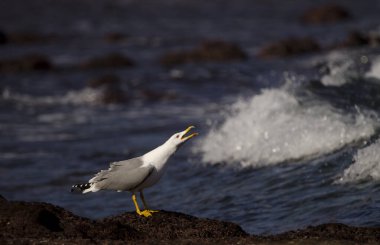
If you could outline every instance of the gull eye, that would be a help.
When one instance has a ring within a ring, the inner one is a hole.
[[[179,138],[179,135],[176,135],[176,138]]]

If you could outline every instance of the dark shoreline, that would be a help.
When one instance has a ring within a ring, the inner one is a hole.
[[[274,244],[290,243],[305,244],[318,244],[322,243],[335,244],[378,244],[380,240],[380,227],[375,228],[367,227],[354,227],[341,224],[325,224],[268,236],[259,236],[246,233],[239,225],[229,222],[200,218],[180,213],[165,211],[161,211],[148,218],[140,217],[134,212],[126,212],[122,214],[98,220],[93,220],[78,216],[60,207],[45,203],[14,201],[8,201],[0,196],[0,244],[38,244],[42,243],[57,244],[69,243],[74,244],[84,244],[105,243],[120,244],[125,242],[143,244]]]

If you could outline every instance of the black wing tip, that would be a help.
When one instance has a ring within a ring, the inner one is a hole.
[[[83,184],[77,184],[73,185],[70,192],[73,192],[77,190],[79,191],[83,191],[91,187],[91,183],[87,183]]]

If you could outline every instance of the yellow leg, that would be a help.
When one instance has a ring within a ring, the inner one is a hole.
[[[134,203],[136,209],[136,213],[140,215],[141,216],[147,217],[152,216],[152,212],[151,212],[148,210],[141,211],[138,205],[135,194],[133,192],[132,197],[132,199]]]
[[[150,212],[151,213],[157,212],[159,211],[153,210],[151,210],[149,209],[144,197],[143,192],[144,191],[140,191],[140,196],[142,200],[145,210],[146,211]]]

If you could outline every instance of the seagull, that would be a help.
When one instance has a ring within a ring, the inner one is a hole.
[[[176,151],[181,145],[198,134],[196,133],[186,134],[195,126],[189,126],[186,130],[172,135],[166,142],[154,149],[144,155],[127,160],[111,163],[108,170],[102,170],[99,172],[85,184],[79,184],[73,185],[71,191],[79,190],[83,193],[94,192],[101,190],[114,190],[119,192],[128,191],[132,193],[132,199],[137,213],[141,216],[148,217],[157,211],[149,209],[143,194],[143,190],[156,184],[162,176],[166,168],[168,160]],[[141,212],[136,199],[136,193],[139,192],[145,209]]]

